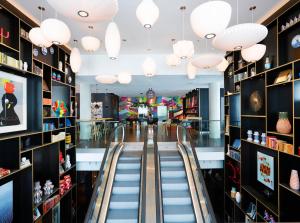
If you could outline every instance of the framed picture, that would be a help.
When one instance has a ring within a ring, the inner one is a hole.
[[[13,181],[11,181],[7,183],[0,186],[0,201],[1,199],[0,206],[0,223],[8,223],[13,222]]]
[[[0,106],[0,134],[5,133],[27,130],[27,78],[20,77],[15,75],[0,71],[0,101],[1,99]]]
[[[270,156],[260,152],[257,152],[257,180],[272,190],[274,190],[274,157]]]

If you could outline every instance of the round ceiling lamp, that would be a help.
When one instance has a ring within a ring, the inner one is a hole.
[[[156,64],[154,60],[150,57],[147,57],[143,63],[142,66],[143,71],[145,76],[150,77],[154,76],[156,72]]]
[[[47,0],[48,3],[56,10],[60,13],[67,17],[78,20],[86,22],[94,22],[108,20],[112,19],[116,15],[118,11],[118,0],[87,0],[89,1],[83,0]]]
[[[132,81],[132,77],[130,73],[124,72],[120,72],[122,73],[118,74],[118,82],[121,84],[128,84]]]
[[[151,99],[155,98],[156,95],[152,88],[148,88],[150,89],[146,92],[146,95],[147,99]]]
[[[211,68],[217,65],[222,61],[223,57],[222,55],[213,53],[206,53],[208,54],[203,54],[198,56],[194,59],[192,61],[192,65],[198,67],[198,68],[207,69]]]
[[[51,41],[48,41],[45,37],[40,27],[34,27],[36,28],[32,28],[29,32],[29,38],[33,44],[39,47],[43,47],[47,48],[51,46],[52,45]]]
[[[112,75],[99,75],[95,78],[99,83],[106,84],[114,84],[118,80],[116,76]]]
[[[90,52],[94,52],[98,50],[100,46],[100,40],[98,38],[91,36],[84,36],[83,38],[82,36],[81,42],[82,46],[86,51]]]
[[[174,66],[172,67],[178,66],[181,62],[180,58],[176,55],[175,54],[171,54],[166,57],[166,62],[168,66]]]
[[[173,51],[175,55],[182,59],[191,58],[194,54],[194,45],[192,41],[184,40],[180,40],[182,41],[179,41],[173,45]]]
[[[70,39],[71,35],[70,29],[68,27],[63,21],[53,18],[51,18],[44,20],[41,24],[41,29],[46,39],[50,41],[54,44],[59,45],[63,45],[68,43]]]
[[[226,29],[220,34],[213,39],[213,46],[218,49],[225,51],[229,51],[240,50],[247,48],[261,41],[266,37],[268,33],[268,29],[264,26],[259,24],[253,23],[242,23],[244,24],[240,24],[232,26]]]
[[[153,0],[142,0],[142,1],[138,6],[136,10],[136,15],[138,19],[143,26],[148,29],[152,27],[159,17],[159,9],[155,3],[154,4]]]
[[[230,21],[231,15],[232,10],[230,4],[224,1],[209,1],[200,5],[192,11],[190,18],[191,25],[193,30],[199,37],[204,38],[210,39],[215,37],[219,33],[225,30],[228,25]]]
[[[248,48],[242,50],[241,53],[242,56],[244,60],[246,60],[248,62],[255,62],[260,60],[264,55],[266,51],[266,45],[262,44],[256,44]]]
[[[195,79],[197,72],[197,67],[193,66],[193,64],[189,61],[187,65],[187,73],[188,79]]]
[[[105,45],[108,56],[110,59],[114,60],[118,58],[119,53],[121,45],[121,39],[119,30],[117,24],[114,22],[110,22],[106,30],[105,37]]]
[[[82,61],[81,59],[81,55],[79,49],[76,47],[75,47],[71,50],[70,59],[70,64],[71,68],[74,73],[78,73],[80,69]]]
[[[227,68],[229,64],[227,60],[224,58],[223,58],[222,62],[219,64],[217,66],[218,71],[224,72]]]

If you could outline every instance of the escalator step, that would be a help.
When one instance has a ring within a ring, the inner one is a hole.
[[[137,223],[138,221],[138,209],[109,209],[108,217],[106,222],[109,223]]]
[[[192,206],[190,205],[164,205],[164,221],[167,222],[194,222],[195,220],[195,218]]]
[[[161,167],[174,167],[178,166],[176,167],[182,167],[183,169],[183,162],[178,160],[179,161],[175,161],[171,160],[173,161],[162,161],[161,163]]]

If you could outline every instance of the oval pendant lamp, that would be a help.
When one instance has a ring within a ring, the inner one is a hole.
[[[81,59],[81,55],[79,49],[76,47],[75,47],[71,50],[70,59],[70,64],[71,68],[74,73],[78,73],[80,69],[82,61]]]
[[[228,25],[230,21],[231,15],[232,10],[230,4],[224,1],[209,1],[201,4],[192,11],[190,18],[191,25],[193,30],[199,37],[204,38],[210,39],[214,37],[219,33],[225,30]]]
[[[121,39],[119,30],[117,24],[114,22],[110,22],[106,30],[105,37],[105,45],[108,57],[113,60],[117,59],[118,58],[121,45]]]
[[[190,60],[187,65],[187,73],[188,79],[195,79],[196,77],[197,71],[197,67],[193,66],[193,65]]]
[[[142,66],[143,71],[145,76],[148,77],[153,77],[155,75],[156,71],[156,64],[152,57],[147,57],[143,63]]]
[[[94,52],[98,50],[100,46],[100,40],[98,38],[91,36],[84,36],[83,38],[82,36],[81,42],[82,46],[86,51],[90,52]]]
[[[96,81],[100,82],[98,83],[107,84],[115,84],[113,83],[117,82],[117,77],[113,75],[99,75],[95,77]]]
[[[192,65],[197,67],[198,68],[204,69],[208,69],[213,67],[217,65],[221,62],[222,62],[223,56],[218,54],[212,53],[205,53],[207,54],[202,54],[198,56],[194,59],[192,61]]]
[[[155,3],[154,4],[153,0],[142,0],[142,1],[138,6],[136,10],[136,15],[141,24],[146,28],[151,28],[158,19],[159,17],[159,9]]]
[[[68,43],[70,39],[71,35],[70,29],[68,27],[63,21],[53,18],[51,18],[44,20],[41,24],[41,29],[43,33],[43,34],[47,40],[52,42],[54,44],[59,45],[63,45]]]
[[[132,75],[130,73],[126,72],[122,72],[118,74],[118,82],[121,84],[129,84],[132,80]]]
[[[47,48],[51,46],[52,44],[52,42],[47,40],[44,35],[40,27],[34,27],[36,28],[32,28],[29,32],[29,38],[31,42],[35,45],[39,47],[43,47]]]

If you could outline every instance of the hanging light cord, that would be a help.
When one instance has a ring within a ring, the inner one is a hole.
[[[186,39],[185,38],[184,34],[185,26],[185,7],[182,7],[182,40]]]
[[[238,0],[236,0],[237,6],[237,25],[239,21],[239,5]]]

